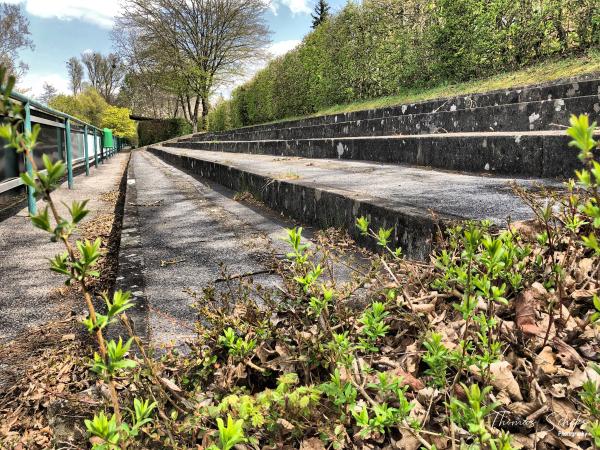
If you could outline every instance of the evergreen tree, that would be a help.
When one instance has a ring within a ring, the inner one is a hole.
[[[314,8],[314,12],[311,16],[313,21],[312,24],[312,28],[314,29],[328,19],[329,15],[330,7],[326,0],[318,0]]]

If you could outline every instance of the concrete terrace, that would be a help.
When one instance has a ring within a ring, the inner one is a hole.
[[[363,161],[348,161],[229,153],[179,149],[157,146],[152,146],[150,151],[167,162],[190,172],[224,185],[237,192],[248,191],[274,209],[302,222],[325,228],[329,226],[342,227],[354,234],[354,222],[359,215],[370,216],[374,227],[393,227],[395,237],[409,257],[425,259],[431,248],[431,237],[438,220],[447,221],[489,219],[499,225],[505,224],[507,218],[516,221],[531,219],[531,210],[512,192],[511,182],[530,190],[542,184],[547,187],[559,187],[560,183],[552,180],[481,176],[412,166],[376,163]]]
[[[374,228],[392,228],[393,244],[401,246],[408,258],[428,260],[437,230],[457,221],[489,219],[499,226],[532,218],[531,211],[514,192],[513,184],[530,191],[542,188],[558,189],[580,164],[564,133],[570,113],[590,112],[594,120],[600,115],[600,80],[588,79],[421,103],[258,126],[218,133],[202,133],[132,151],[129,167],[116,287],[133,291],[137,306],[131,313],[137,333],[153,343],[179,345],[193,335],[198,312],[194,305],[203,289],[214,284],[219,291],[226,276],[252,277],[266,286],[276,285],[280,280],[268,270],[272,261],[285,253],[285,228],[298,225],[320,228],[337,227],[348,231],[360,244],[369,245],[356,231],[355,218],[366,215]],[[66,313],[64,305],[47,300],[51,291],[61,286],[62,278],[49,272],[46,259],[61,249],[28,223],[25,210],[0,224],[2,292],[0,296],[0,339],[8,340],[27,327]],[[107,212],[99,194],[115,189],[125,170],[126,154],[119,154],[87,177],[78,176],[72,192],[63,186],[56,193],[60,200],[91,198],[92,218]],[[250,193],[262,203],[234,201],[235,193]]]

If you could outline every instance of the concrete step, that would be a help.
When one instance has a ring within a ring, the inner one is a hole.
[[[178,349],[185,353],[189,348],[183,342],[195,339],[198,308],[193,305],[202,299],[189,294],[213,287],[215,299],[222,293],[243,290],[242,285],[251,278],[265,288],[285,286],[280,277],[270,269],[290,251],[289,246],[284,240],[287,235],[285,229],[293,227],[294,223],[284,219],[276,212],[255,203],[234,201],[235,192],[213,182],[196,178],[144,151],[133,151],[129,169],[122,235],[119,251],[119,268],[116,287],[134,292],[137,304],[127,312],[129,317],[134,323],[137,335],[152,345],[168,345],[174,340]],[[337,284],[352,280],[352,272],[341,264],[334,263]],[[355,258],[354,251],[344,251],[337,256],[344,258],[345,263],[352,263]],[[303,240],[310,245],[313,235],[309,227],[304,227]]]
[[[281,127],[268,130],[248,131],[241,129],[215,136],[209,134],[199,137],[182,139],[183,142],[194,142],[212,140],[233,141],[280,140],[390,135],[397,134],[421,134],[467,132],[522,131],[564,129],[569,123],[570,114],[589,113],[592,120],[600,121],[600,95],[564,99],[548,100],[511,104],[417,114],[408,114],[389,117],[364,120],[357,120],[327,124],[291,127]]]
[[[321,139],[236,141],[192,142],[178,142],[162,144],[170,147],[221,152],[303,157],[308,158],[331,158],[426,166],[442,169],[480,173],[489,173],[525,177],[565,178],[572,177],[575,169],[582,167],[576,151],[568,145],[569,139],[563,131],[535,132],[458,133]]]
[[[556,100],[600,95],[600,80],[597,74],[577,79],[567,80],[507,90],[500,90],[477,94],[444,98],[390,107],[366,110],[294,120],[270,124],[258,125],[241,128],[238,132],[254,132],[290,128],[315,126],[338,123],[379,119],[404,115],[426,114],[440,112],[448,112],[478,108],[524,103],[538,102],[544,100]],[[212,140],[217,137],[221,140],[231,132],[229,131],[216,133],[200,133],[195,137]]]
[[[242,154],[193,150],[153,145],[148,150],[165,161],[188,172],[219,183],[235,191],[248,191],[271,208],[299,221],[322,228],[333,227],[344,228],[361,243],[372,244],[359,236],[354,227],[357,216],[368,216],[375,229],[380,227],[393,228],[394,243],[401,246],[410,258],[427,259],[438,224],[444,226],[452,221],[470,219],[488,219],[499,225],[505,224],[508,216],[513,222],[532,218],[531,210],[511,191],[510,182],[532,189],[539,183],[551,187],[559,187],[559,183],[543,179],[532,180],[477,176],[408,166],[365,162]]]

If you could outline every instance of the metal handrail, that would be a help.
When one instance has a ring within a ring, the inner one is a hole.
[[[11,92],[10,98],[18,101],[24,104],[27,103],[37,109],[55,116],[59,117],[80,123],[80,124],[96,130],[102,132],[102,129],[88,123],[76,117],[72,116],[68,114],[54,109],[50,107],[16,92]]]
[[[73,189],[74,182],[73,177],[73,165],[71,135],[71,122],[75,122],[83,125],[84,143],[84,155],[86,176],[90,175],[89,166],[90,159],[88,149],[88,129],[92,130],[94,149],[94,165],[97,169],[99,163],[104,161],[105,157],[101,154],[98,158],[97,138],[96,133],[97,131],[102,139],[103,130],[80,119],[42,104],[19,93],[11,92],[10,98],[23,104],[24,110],[24,129],[26,133],[30,133],[32,129],[31,107],[46,113],[65,120],[65,138],[67,173],[67,183],[69,189]],[[35,192],[33,188],[27,186],[28,208],[30,215],[35,214],[36,210]],[[107,148],[107,152],[106,157],[110,157],[122,149],[123,143],[121,139],[115,136],[113,143],[113,148]],[[25,159],[26,171],[33,177],[33,169],[30,161]]]

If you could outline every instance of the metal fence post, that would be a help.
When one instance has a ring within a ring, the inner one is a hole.
[[[97,145],[97,141],[96,130],[94,127],[93,132],[93,137],[94,145],[93,143],[94,149],[94,162],[95,168],[98,168],[98,160]]]
[[[84,148],[85,166],[86,176],[89,176],[89,164],[88,143],[88,126],[84,124]]]
[[[73,178],[72,155],[71,132],[70,119],[68,117],[65,123],[66,145],[67,174],[68,184],[68,188],[71,189],[73,188]]]
[[[27,186],[28,208],[29,214],[32,215],[36,214],[36,210],[35,191],[33,187]],[[27,101],[24,106],[25,117],[24,126],[24,130],[26,134],[30,134],[32,129],[31,124],[31,114],[30,105]],[[26,157],[25,160],[25,164],[27,173],[33,178],[33,168],[30,159]],[[33,154],[31,156],[33,159]]]

